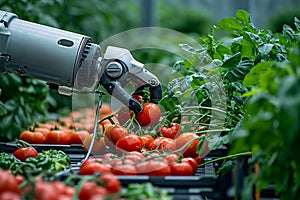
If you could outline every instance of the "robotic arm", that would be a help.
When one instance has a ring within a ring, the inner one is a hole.
[[[160,83],[156,76],[145,69],[143,64],[135,60],[127,49],[108,46],[102,58],[100,46],[92,42],[90,37],[50,27],[22,20],[15,14],[0,10],[0,73],[4,73],[9,71],[18,73],[27,76],[43,80],[47,82],[51,88],[57,89],[60,94],[66,95],[70,95],[74,92],[81,93],[93,93],[100,84],[111,94],[136,113],[142,112],[142,106],[128,93],[122,88],[131,81],[136,87],[146,86],[149,87],[151,101],[156,104],[162,97],[162,92]]]

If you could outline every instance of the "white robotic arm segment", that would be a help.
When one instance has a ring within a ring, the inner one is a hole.
[[[31,77],[46,81],[51,88],[57,89],[59,93],[66,95],[70,95],[74,92],[85,93],[93,93],[97,87],[102,84],[108,92],[137,113],[142,111],[141,105],[129,94],[122,87],[129,82],[139,85],[143,84],[149,87],[151,95],[151,100],[156,103],[162,98],[161,86],[157,78],[152,74],[143,68],[143,64],[136,61],[132,56],[128,50],[115,47],[108,47],[102,59],[100,45],[92,43],[91,38],[86,36],[42,25],[22,20],[15,14],[0,10],[0,73],[4,73],[8,71],[16,72],[22,75]]]

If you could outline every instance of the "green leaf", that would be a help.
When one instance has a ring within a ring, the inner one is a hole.
[[[217,174],[221,176],[221,177],[227,174],[232,170],[235,168],[236,164],[236,162],[231,160],[227,160],[229,161],[224,161],[219,169],[218,168]]]
[[[225,18],[220,21],[217,26],[216,29],[228,31],[232,32],[233,31],[242,31],[244,27],[234,18],[230,17],[229,18]]]
[[[244,10],[238,10],[236,13],[236,19],[240,21],[246,26],[248,26],[250,22],[250,16],[248,12]]]
[[[239,52],[233,55],[223,63],[222,68],[226,68],[231,69],[236,67],[240,61],[241,59],[241,53]]]
[[[7,109],[6,111],[5,104],[4,103],[0,101],[0,116],[6,115],[7,113]]]
[[[296,16],[294,19],[294,24],[297,30],[300,31],[300,21]]]
[[[262,82],[261,78],[262,74],[266,73],[269,69],[271,65],[273,62],[269,61],[271,62],[259,63],[252,68],[250,72],[245,77],[243,81],[243,85],[246,87],[252,87],[258,85],[261,80]]]
[[[269,54],[271,51],[274,45],[272,44],[263,44],[262,46],[258,47],[258,49],[259,53],[263,56],[265,56],[269,55]]]

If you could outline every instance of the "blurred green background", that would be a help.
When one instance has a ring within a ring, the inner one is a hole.
[[[246,0],[242,1],[238,0],[148,0],[127,0],[123,1],[113,0],[89,0],[85,1],[77,0],[0,0],[0,9],[15,13],[22,19],[63,29],[92,37],[94,43],[100,43],[104,40],[118,33],[135,28],[154,26],[167,28],[181,32],[195,38],[208,34],[212,26],[225,17],[234,16],[237,9],[245,9],[250,13],[253,22],[259,27],[269,28],[274,31],[278,31],[284,23],[291,24],[294,17],[300,15],[298,1],[294,0],[290,0],[284,1],[284,7],[281,0]],[[48,86],[44,83],[40,81],[18,76],[17,74],[0,74],[0,84],[1,92],[0,101],[6,108],[6,114],[0,117],[0,140],[10,140],[14,138],[26,127],[36,120],[47,120],[49,113],[58,113],[72,108],[72,98],[58,95],[56,91],[49,90]],[[179,59],[167,52],[156,50],[143,51],[132,52],[135,58],[143,63],[162,63],[171,66]]]

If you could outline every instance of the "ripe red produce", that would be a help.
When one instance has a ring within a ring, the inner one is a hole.
[[[91,152],[92,155],[100,154],[105,152],[106,150],[106,144],[104,140],[104,137],[100,137],[96,136]],[[86,136],[83,142],[83,145],[86,152],[90,147],[93,135],[94,134],[88,134],[90,135]]]
[[[33,130],[35,131],[28,130],[23,131],[20,135],[19,138],[19,139],[27,142],[33,144],[41,144],[45,143],[46,138],[45,134],[39,131]]]
[[[8,191],[1,193],[0,194],[0,199],[3,200],[21,200],[21,196],[18,194]]]
[[[12,175],[10,171],[0,169],[0,194],[4,193],[5,192],[9,192],[14,193],[19,195],[20,194],[20,190],[19,187],[18,182],[14,176]],[[7,195],[8,197],[8,194]]]
[[[117,117],[120,124],[123,125],[130,119],[131,119],[132,115],[133,115],[133,111],[130,111],[127,107],[124,107],[120,108],[120,109],[117,114]]]
[[[136,167],[131,164],[119,164],[121,165],[116,165],[116,166],[112,168],[112,173],[116,175],[137,175],[137,172]]]
[[[156,150],[154,149],[165,151],[172,151],[176,150],[176,145],[175,140],[174,140],[170,138],[162,137],[158,137],[156,138],[148,145],[148,149],[151,150]]]
[[[116,144],[116,150],[121,152],[126,151],[139,151],[141,150],[143,146],[142,141],[138,135],[132,134],[127,134],[129,135],[125,135],[118,140]]]
[[[122,137],[126,135],[128,135],[128,131],[125,127],[118,125],[111,125],[106,128],[104,132],[104,140],[106,145],[112,148],[115,148],[115,146],[118,140]]]
[[[111,193],[116,193],[120,192],[121,187],[121,183],[118,178],[114,174],[110,173],[106,173],[100,176],[100,180],[104,182],[105,188]]]
[[[106,196],[108,193],[107,189],[99,185],[95,182],[91,181],[88,181],[84,183],[83,184],[79,194],[79,200],[89,200],[93,198],[95,196],[101,195]]]
[[[89,132],[85,130],[81,130],[77,131],[75,130],[71,130],[70,133],[70,139],[71,137],[70,142],[72,144],[83,144],[83,142],[85,139],[89,134]]]
[[[154,140],[153,136],[152,136],[149,134],[144,134],[146,135],[141,135],[140,137],[142,141],[143,147],[147,149],[149,148],[149,144]]]
[[[185,133],[180,134],[176,139],[175,141],[177,150],[178,149],[183,148],[186,144],[190,143],[187,147],[182,150],[182,153],[184,157],[194,157],[198,156],[197,151],[197,150],[199,143],[199,139],[198,141],[199,136],[197,134],[189,132],[185,132]]]
[[[139,94],[136,93],[132,95],[139,103],[143,103],[143,96]]]
[[[197,172],[198,168],[198,162],[196,161],[197,160],[191,157],[185,157],[187,158],[183,158],[181,161],[181,162],[185,162],[190,164],[191,165],[193,169],[193,173],[195,174]]]
[[[164,160],[170,164],[179,160],[180,156],[178,154],[174,153],[171,153],[167,155],[164,157]]]
[[[139,114],[136,115],[136,119],[142,127],[143,126],[150,126],[155,124],[159,121],[161,116],[161,112],[159,107],[157,104],[149,102],[143,104],[143,111]]]
[[[45,142],[51,144],[70,144],[71,142],[70,134],[64,130],[59,130],[53,129],[55,130],[51,130],[47,135],[46,140]]]
[[[187,162],[174,162],[170,164],[171,173],[172,175],[181,176],[192,176],[194,174],[194,170],[192,166]]]
[[[96,160],[88,160],[90,159],[89,157],[80,167],[79,175],[92,175],[96,173],[107,173],[111,172],[111,168],[109,164],[103,163]]]
[[[143,162],[136,165],[137,170],[139,175],[157,176],[167,176],[171,175],[171,170],[168,164],[168,163],[156,160],[150,160]]]
[[[168,126],[162,126],[159,131],[159,133],[160,133],[165,137],[174,139],[175,138],[180,134],[181,128],[180,124],[176,123],[171,123],[170,126],[166,127]]]
[[[22,161],[25,161],[27,158],[32,157],[36,157],[38,154],[37,150],[33,147],[29,146],[28,147],[24,147],[18,148],[18,149],[14,151],[13,155],[17,158]]]

